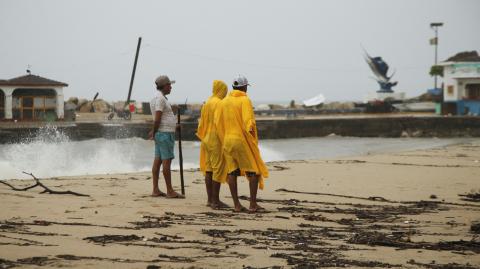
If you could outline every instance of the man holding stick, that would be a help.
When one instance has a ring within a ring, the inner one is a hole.
[[[156,88],[158,91],[155,97],[151,100],[150,105],[154,121],[152,129],[149,134],[149,139],[153,139],[155,142],[155,156],[152,168],[153,189],[152,196],[165,196],[168,198],[184,198],[184,196],[174,191],[171,182],[171,162],[174,157],[175,134],[176,128],[181,128],[177,124],[176,119],[166,95],[170,94],[172,87],[171,85],[176,82],[170,80],[168,76],[162,75],[155,80]],[[160,168],[163,164],[163,170],[162,170],[166,185],[167,192],[166,194],[160,191],[158,184]]]

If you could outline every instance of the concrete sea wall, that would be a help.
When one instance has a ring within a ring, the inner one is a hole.
[[[327,136],[333,133],[337,135],[359,137],[400,137],[404,136],[419,137],[480,137],[480,117],[382,117],[374,118],[363,118],[294,119],[284,120],[262,120],[256,121],[260,139],[272,139]],[[60,131],[73,140],[83,140],[103,137],[109,139],[135,137],[147,138],[148,132],[152,125],[148,123],[137,123],[124,122],[120,123],[54,123],[55,130]],[[0,123],[0,143],[16,143],[31,139],[38,135],[39,130],[45,129],[41,123],[25,124],[18,126]],[[197,123],[182,123],[182,136],[184,140],[196,140],[195,134]]]

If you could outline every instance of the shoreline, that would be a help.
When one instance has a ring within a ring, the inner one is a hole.
[[[240,268],[244,266],[289,268],[300,265],[317,266],[439,268],[454,263],[469,268],[480,268],[480,244],[470,229],[480,218],[480,202],[465,201],[463,195],[475,190],[480,191],[480,141],[466,143],[431,149],[319,160],[307,160],[272,162],[268,164],[271,174],[265,183],[265,191],[259,191],[260,203],[270,212],[262,214],[235,214],[228,210],[213,210],[205,206],[206,198],[202,176],[198,171],[185,171],[187,199],[183,200],[150,197],[150,172],[67,177],[43,180],[44,184],[56,190],[68,190],[91,195],[87,198],[67,195],[40,194],[38,188],[18,193],[1,184],[2,209],[0,228],[0,265],[5,267],[64,266],[75,268],[93,267],[138,268],[159,268]],[[247,205],[248,183],[239,177],[239,191],[243,204]],[[227,186],[222,185],[221,199],[228,204],[232,205]],[[20,187],[31,185],[32,181],[14,180],[10,184]],[[178,173],[173,173],[172,180],[177,190],[179,186]]]
[[[3,170],[0,180],[23,179],[31,178],[20,172],[26,170],[42,178],[55,177],[97,175],[98,176],[121,173],[134,173],[149,172],[151,168],[151,150],[153,142],[143,141],[139,138],[113,140],[99,139],[78,142],[66,140],[62,133],[54,138],[45,137],[46,141],[41,137],[29,144],[21,144],[0,146],[0,170]],[[362,138],[330,136],[321,138],[305,138],[274,140],[260,140],[260,147],[265,162],[324,160],[335,158],[344,158],[377,154],[397,153],[407,151],[428,149],[442,147],[475,141],[471,138]],[[198,160],[199,142],[187,142],[183,144],[184,169],[194,171],[199,168]],[[28,157],[30,151],[37,152],[43,151],[46,155],[54,154],[50,157],[33,156]],[[178,159],[174,159],[171,170],[178,171],[179,167]],[[123,150],[127,144],[131,150]],[[117,163],[125,164],[118,168]]]

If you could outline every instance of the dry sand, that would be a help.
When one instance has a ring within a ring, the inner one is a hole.
[[[206,197],[201,173],[196,171],[185,172],[187,199],[183,200],[149,197],[151,182],[149,173],[83,176],[43,180],[44,184],[55,190],[69,190],[90,195],[86,197],[67,195],[40,194],[41,187],[21,192],[11,190],[8,186],[0,185],[1,208],[0,221],[0,268],[18,267],[123,268],[251,268],[381,267],[431,268],[480,268],[480,241],[475,233],[471,231],[472,223],[480,220],[480,202],[458,195],[480,191],[480,141],[468,144],[418,151],[327,160],[297,161],[270,163],[271,174],[264,191],[259,191],[262,204],[269,212],[261,214],[235,214],[228,210],[218,211],[205,207]],[[232,205],[227,186],[222,186],[221,198]],[[239,178],[240,194],[248,195],[247,182]],[[18,187],[31,185],[33,181],[14,180],[9,182]],[[173,180],[178,188],[179,174],[174,173]]]

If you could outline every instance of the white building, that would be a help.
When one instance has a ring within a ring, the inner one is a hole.
[[[29,74],[24,76],[6,80],[0,80],[0,120],[50,120],[64,119],[64,101],[63,88],[68,86],[68,84]]]
[[[468,57],[463,57],[459,54],[440,64],[439,65],[443,66],[443,82],[444,80],[443,93],[444,101],[443,108],[444,114],[465,115],[480,115],[480,58],[476,52],[469,53],[462,53]]]

